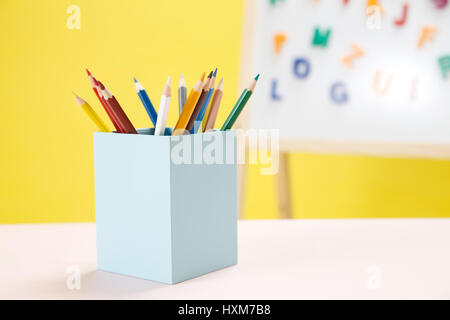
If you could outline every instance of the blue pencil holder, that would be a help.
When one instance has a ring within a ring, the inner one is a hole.
[[[153,136],[153,129],[137,130],[141,134],[94,133],[95,195],[98,269],[145,279],[172,284],[196,277],[237,263],[237,195],[236,134],[232,131],[219,131],[181,136],[170,136],[172,129],[167,128],[164,136]],[[199,162],[199,152],[201,146],[203,159]],[[204,155],[213,155],[216,160],[212,161]],[[192,161],[178,161],[188,159],[188,152]]]

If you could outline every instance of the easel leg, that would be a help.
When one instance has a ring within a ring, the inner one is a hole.
[[[278,203],[279,214],[281,219],[288,219],[292,218],[291,195],[290,185],[289,164],[288,157],[289,159],[288,153],[280,153],[279,164],[279,170],[276,176],[277,197]]]

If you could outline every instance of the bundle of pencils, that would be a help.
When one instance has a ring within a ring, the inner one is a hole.
[[[178,90],[178,96],[179,118],[175,125],[172,135],[189,134],[194,134],[198,132],[206,132],[214,129],[215,124],[223,94],[223,77],[218,83],[217,87],[215,87],[217,72],[217,68],[206,77],[204,72],[188,94],[183,74],[180,78]],[[86,69],[91,87],[115,129],[117,133],[139,134],[114,95],[99,81]],[[158,113],[156,111],[145,89],[135,77],[134,84],[139,98],[155,128],[154,135],[164,135],[171,98],[171,81],[169,77],[164,87],[161,98]],[[247,88],[243,91],[220,130],[224,131],[231,129],[253,93],[259,77],[259,73]],[[75,101],[95,124],[100,132],[112,132],[94,109],[81,97],[75,94]]]

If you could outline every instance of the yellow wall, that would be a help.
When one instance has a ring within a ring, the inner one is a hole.
[[[168,75],[173,76],[175,88],[180,74],[184,73],[188,86],[192,86],[201,72],[217,66],[225,79],[225,93],[218,121],[222,122],[236,97],[243,10],[242,0],[147,1],[141,0],[116,1],[84,0],[1,0],[0,5],[0,29],[2,48],[0,55],[1,143],[0,172],[1,176],[0,205],[0,223],[79,221],[94,221],[93,152],[92,133],[95,128],[76,106],[71,91],[76,91],[97,109],[101,110],[89,85],[84,70],[86,66],[115,93],[137,128],[149,126],[149,120],[135,93],[132,77],[136,76],[147,89],[154,103],[158,103],[161,90]],[[296,217],[315,217],[450,216],[450,162],[422,160],[407,160],[344,156],[310,155],[300,154],[291,156],[293,204]],[[258,167],[250,167],[245,216],[249,218],[276,218],[274,177],[259,175]],[[66,27],[67,7],[76,3],[81,9],[81,30],[70,30]],[[169,115],[169,123],[175,123],[178,106],[173,102]]]
[[[450,217],[450,161],[415,159],[394,159],[371,157],[335,155],[303,154],[295,154],[290,156],[290,169],[292,173],[291,187],[293,199],[293,214],[295,218],[338,218],[365,217],[383,218],[390,217]],[[277,218],[275,178],[271,176],[261,176],[259,166],[250,166],[248,178],[249,187],[247,191],[247,201],[245,205],[246,218]]]

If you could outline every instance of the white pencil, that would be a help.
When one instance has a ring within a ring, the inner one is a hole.
[[[170,82],[171,78],[169,77],[165,86],[161,97],[160,104],[158,111],[158,115],[157,122],[156,122],[154,135],[164,135],[167,117],[170,104],[171,96],[171,91]]]

